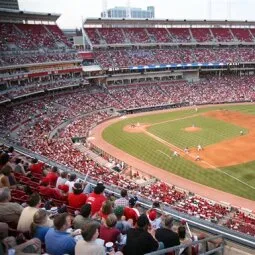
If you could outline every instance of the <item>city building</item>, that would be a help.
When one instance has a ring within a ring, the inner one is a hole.
[[[124,18],[143,19],[147,19],[145,18],[151,19],[155,18],[155,10],[154,6],[148,6],[146,10],[141,9],[143,8],[138,8],[118,7],[112,8],[107,10],[106,13],[104,12],[101,13],[101,17],[116,18]]]
[[[12,9],[19,10],[19,7],[18,0],[0,0],[0,8],[8,9]]]

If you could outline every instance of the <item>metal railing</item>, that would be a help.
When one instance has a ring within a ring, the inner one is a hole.
[[[184,251],[187,248],[192,246],[194,247],[196,246],[201,247],[201,248],[198,253],[200,255],[205,255],[214,254],[216,251],[218,255],[219,254],[224,254],[224,250],[225,244],[224,238],[220,235],[212,237],[210,237],[196,241],[191,242],[193,243],[188,244],[184,244],[176,246],[169,248],[158,250],[154,252],[144,254],[147,255],[157,255],[166,254],[170,253],[174,255],[178,255],[180,254],[180,250]],[[221,239],[221,241],[218,246],[209,250],[207,249],[208,245],[206,245],[210,242],[214,243],[215,238],[216,239]]]

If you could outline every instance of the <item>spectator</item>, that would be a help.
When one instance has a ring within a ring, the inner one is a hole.
[[[33,173],[37,174],[41,174],[41,175],[45,172],[43,171],[44,163],[40,162],[38,162],[38,159],[34,158],[33,160],[32,158],[31,164],[29,168],[29,169],[33,175]]]
[[[113,242],[114,244],[118,241],[119,243],[121,236],[120,237],[121,232],[116,228],[117,218],[115,214],[109,214],[106,220],[106,223],[101,225],[99,231],[99,237],[105,241],[105,243],[109,242]]]
[[[129,204],[129,202],[127,198],[128,193],[127,195],[127,191],[126,189],[122,189],[120,195],[121,193],[121,198],[115,200],[114,205],[116,207],[120,206],[123,207],[127,207]]]
[[[6,187],[2,188],[0,188],[0,222],[4,222],[10,224],[11,224],[16,227],[19,220],[19,218],[23,210],[23,207],[17,203],[8,202],[11,200],[11,196],[10,189]]]
[[[73,221],[73,225],[74,229],[82,229],[82,228],[85,224],[90,223],[95,221],[98,225],[98,228],[100,224],[99,222],[94,220],[90,217],[91,215],[91,204],[86,204],[81,207],[80,214],[75,217]]]
[[[105,188],[105,187],[102,183],[98,183],[94,188],[94,192],[89,195],[87,199],[87,203],[91,204],[92,210],[92,216],[99,211],[103,203],[106,199],[106,198],[103,193]]]
[[[181,244],[188,244],[192,243],[192,240],[186,237],[186,230],[185,226],[182,225],[178,227],[178,233],[179,239]],[[189,247],[180,249],[179,254],[184,255],[191,255],[192,253],[192,248],[190,245]]]
[[[58,187],[58,188],[53,189],[55,190],[55,193],[54,197],[59,200],[63,200],[61,201],[67,202],[68,192],[69,190],[69,186],[64,184],[61,185],[61,183]]]
[[[140,215],[140,214],[137,208],[135,208],[137,202],[137,198],[133,198],[133,197],[129,199],[129,207],[125,207],[124,210],[124,216],[125,216],[127,220],[132,219],[134,223],[135,224],[137,220]]]
[[[39,239],[35,238],[29,240],[24,242],[24,243],[18,245],[14,236],[9,236],[3,240],[2,243],[3,245],[4,243],[4,247],[1,252],[1,247],[0,250],[0,254],[17,254],[22,255],[27,254],[34,255],[41,254],[41,243]],[[4,252],[6,251],[7,253]]]
[[[160,228],[162,220],[163,215],[163,211],[161,210],[162,215],[159,217],[157,217],[157,212],[156,210],[152,208],[153,209],[149,209],[147,213],[148,218],[150,222],[151,227],[155,229],[155,230],[159,228]]]
[[[25,176],[27,176],[31,174],[31,172],[29,171],[26,172],[23,165],[23,161],[19,158],[16,158],[15,160],[15,164],[14,171],[15,173],[19,173]]]
[[[83,188],[81,183],[74,183],[74,186],[72,188],[73,192],[68,194],[68,203],[71,207],[79,209],[86,203],[87,197],[83,192]]]
[[[94,222],[92,222],[84,225],[81,233],[84,240],[79,240],[76,245],[75,248],[75,255],[92,255],[90,254],[97,255],[105,255],[105,250],[104,246],[100,245],[95,242],[99,235],[98,226],[99,225]]]
[[[173,219],[171,215],[166,215],[163,222],[163,227],[157,229],[155,235],[156,239],[160,242],[163,242],[164,244],[164,248],[167,248],[175,246],[180,245],[179,235],[172,230],[173,224]]]
[[[41,198],[39,194],[37,193],[33,193],[29,198],[28,203],[27,201],[28,206],[24,208],[20,216],[17,228],[18,231],[23,232],[28,232],[33,221],[34,214],[37,212],[41,204]]]
[[[116,215],[117,219],[116,228],[119,229],[122,235],[126,235],[128,230],[132,227],[133,221],[131,219],[127,221],[123,219],[124,212],[124,208],[120,206],[118,206],[118,207],[114,209],[114,214]]]
[[[7,164],[9,162],[9,158],[10,158],[8,154],[9,153],[2,152],[0,155],[0,170],[1,170],[3,166]]]
[[[66,171],[62,171],[60,174],[60,175],[57,179],[56,186],[58,189],[59,185],[62,185],[66,183],[67,181],[67,172]]]
[[[67,254],[72,255],[74,255],[75,241],[73,237],[68,233],[65,231],[71,227],[71,217],[66,213],[61,213],[63,214],[56,215],[53,221],[54,224],[54,228],[49,229],[45,237],[46,252],[50,254],[59,255]]]
[[[45,196],[51,198],[55,198],[55,193],[56,193],[55,189],[50,187],[48,180],[43,179],[43,182],[42,180],[39,187],[39,191],[40,195]]]
[[[51,171],[46,175],[45,180],[46,178],[51,186],[55,186],[58,178],[59,177],[58,172],[58,168],[55,166],[54,165],[51,169]]]
[[[0,175],[0,188],[6,187],[10,188],[11,184],[10,186],[9,176],[11,175],[11,171],[12,169],[10,165],[6,165],[2,167]]]
[[[111,214],[113,211],[112,202],[109,200],[107,200],[103,202],[101,209],[98,213],[98,216],[102,218],[101,219],[105,222],[105,221],[109,214]]]
[[[128,230],[127,234],[127,238],[126,245],[123,250],[124,254],[141,255],[154,251],[155,251],[159,248],[159,244],[155,238],[155,230],[152,229],[150,233],[149,228],[149,221],[146,215],[142,214],[138,219],[136,228],[132,228]]]
[[[69,177],[69,178],[68,182],[67,180],[65,184],[69,186],[69,193],[72,192],[72,189],[74,185],[75,181],[77,177],[75,173],[72,173]]]
[[[38,238],[44,245],[45,241],[45,236],[48,231],[52,225],[52,221],[49,219],[47,211],[42,209],[40,209],[34,214],[33,219],[33,221],[30,227],[30,229],[32,237]]]

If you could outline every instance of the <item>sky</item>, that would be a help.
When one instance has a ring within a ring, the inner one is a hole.
[[[209,19],[226,20],[224,19],[233,20],[255,20],[255,0],[129,0],[131,7],[139,7],[143,9],[151,5],[155,7],[155,18],[162,19],[166,18],[171,19]],[[99,18],[103,7],[102,0],[18,0],[20,9],[23,10],[28,11],[57,13],[62,14],[57,23],[62,28],[80,28],[82,18],[91,17]],[[107,0],[107,8],[112,8],[118,6],[127,6],[128,0]]]

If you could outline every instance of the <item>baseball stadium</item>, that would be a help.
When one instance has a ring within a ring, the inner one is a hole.
[[[226,254],[241,255],[255,254],[255,21],[241,20],[155,19],[154,8],[149,7],[144,12],[153,16],[142,18],[133,17],[133,10],[129,5],[124,12],[128,15],[123,18],[113,17],[114,9],[103,10],[100,18],[82,18],[81,29],[61,29],[58,24],[61,14],[19,10],[18,1],[0,1],[0,192],[0,240],[0,254],[25,254],[27,250],[35,254],[61,255],[66,254],[170,254]],[[176,243],[169,237],[160,235],[160,231],[165,228],[178,238]],[[18,242],[11,246],[5,239],[11,236]],[[127,229],[119,229],[119,220]],[[173,242],[170,246],[165,242],[166,237]],[[183,228],[186,236],[178,233]],[[20,245],[20,236],[26,237]],[[137,235],[142,231],[146,238]]]

